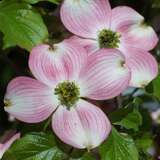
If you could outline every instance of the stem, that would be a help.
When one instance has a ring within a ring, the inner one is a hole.
[[[49,117],[46,123],[43,128],[44,133],[50,124],[52,119],[53,118]],[[58,105],[57,107],[53,113],[52,115],[56,112],[59,107]]]
[[[72,146],[68,153],[70,155],[71,155],[74,149]]]
[[[135,88],[129,96],[129,100],[132,99],[134,94],[139,90],[139,88]]]
[[[115,96],[115,105],[118,107],[116,108],[121,108],[122,104],[121,96],[117,96],[116,98]]]
[[[45,132],[50,124],[51,122],[51,117],[50,117],[45,124],[43,128],[44,133]]]

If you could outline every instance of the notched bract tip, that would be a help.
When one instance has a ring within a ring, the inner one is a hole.
[[[4,99],[4,107],[10,107],[12,104],[10,100],[8,99]]]

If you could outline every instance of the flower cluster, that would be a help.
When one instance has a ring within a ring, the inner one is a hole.
[[[124,91],[128,86],[139,87],[144,87],[155,78],[158,72],[158,68],[156,60],[148,51],[154,48],[158,41],[157,35],[152,28],[144,24],[144,18],[134,10],[128,7],[117,7],[112,10],[108,0],[64,0],[61,9],[61,19],[66,28],[76,35],[52,46],[45,44],[39,45],[32,49],[29,59],[29,67],[33,75],[37,79],[26,77],[17,77],[9,83],[4,100],[5,104],[5,110],[17,119],[29,123],[35,123],[43,121],[52,115],[52,128],[56,135],[64,142],[77,148],[84,148],[91,149],[96,147],[102,143],[107,137],[111,130],[111,125],[109,120],[99,107],[87,102],[87,99],[102,100],[114,98]]]

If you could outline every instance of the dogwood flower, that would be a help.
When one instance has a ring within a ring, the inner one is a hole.
[[[130,78],[130,71],[124,64],[125,60],[124,56],[117,50],[109,49],[104,51],[104,54],[95,54],[89,56],[84,48],[72,43],[68,40],[64,40],[63,42],[51,46],[44,44],[35,47],[31,52],[29,60],[29,67],[36,79],[25,77],[18,77],[14,79],[9,83],[4,100],[5,106],[5,111],[6,111],[17,119],[24,122],[33,123],[40,122],[52,115],[52,127],[57,136],[64,142],[77,148],[86,148],[90,149],[96,147],[107,137],[110,132],[111,128],[110,122],[106,116],[99,108],[85,100],[86,98],[100,100],[112,98],[120,94],[128,85]]]
[[[72,36],[71,40],[78,43],[83,46],[87,49],[88,53],[92,53],[100,49],[105,48],[111,48],[120,50],[124,55],[126,59],[126,63],[131,71],[131,75],[130,86],[137,87],[144,87],[152,80],[156,77],[157,73],[157,63],[153,57],[148,51],[154,48],[158,42],[158,38],[153,28],[144,24],[144,17],[131,8],[126,6],[121,6],[111,9],[111,7],[108,0],[64,0],[61,9],[61,19],[66,28],[77,36]]]
[[[11,138],[8,139],[10,140],[6,139],[8,140],[4,143],[0,143],[0,160],[2,158],[4,154],[16,140],[20,138],[20,133],[16,133],[18,134],[14,134]]]

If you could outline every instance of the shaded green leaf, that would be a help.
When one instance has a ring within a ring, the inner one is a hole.
[[[115,128],[113,128],[111,133],[109,137],[105,143],[100,146],[100,151],[101,159],[104,160],[138,160],[138,152],[134,142],[133,139],[126,135],[123,135],[119,133],[118,132]]]
[[[155,97],[160,100],[160,75],[158,75],[146,88],[146,92],[148,92],[148,93],[153,95]]]
[[[155,160],[155,158],[150,155],[150,154],[142,152],[140,152],[139,155],[139,160]]]
[[[136,109],[135,109],[131,112],[127,114],[129,115],[127,115],[120,121],[113,124],[119,125],[127,129],[133,129],[134,131],[138,131],[140,125],[141,127],[142,123],[142,117],[138,110]]]
[[[151,146],[152,148],[153,142],[153,137],[149,134],[147,133],[142,136],[137,138],[135,142],[137,147],[139,150],[143,150],[145,153]]]
[[[114,123],[121,121],[124,117],[128,115],[128,113],[132,112],[133,111],[133,107],[131,107],[127,106],[123,108],[119,108],[119,109],[115,111],[110,113],[109,116],[109,118],[113,124]]]
[[[4,43],[4,48],[6,48],[17,45],[28,50],[30,50],[36,45],[43,42],[48,36],[48,32],[46,27],[39,13],[30,5],[26,3],[13,0],[4,0],[0,2],[0,20],[1,18],[0,25],[0,30],[4,35],[3,41]]]
[[[136,131],[138,131],[139,128],[142,124],[142,117],[139,111],[139,109],[138,109],[142,102],[141,99],[137,98],[135,98],[134,97],[133,102],[131,102],[126,106],[115,111],[109,114],[109,118],[113,124],[122,126],[123,127],[127,129],[132,129]]]
[[[160,75],[158,75],[158,77],[154,80],[152,81],[153,87],[153,95],[159,99],[160,99]]]
[[[34,132],[36,133],[32,133],[28,134],[14,143],[10,149],[4,155],[2,160],[62,160],[64,159],[66,155],[57,147],[56,143],[55,138],[52,133],[50,134],[46,134],[41,132],[39,133]]]
[[[47,1],[55,4],[59,4],[61,0],[22,0],[28,3],[33,4],[43,1]]]
[[[68,160],[95,160],[95,159],[91,153],[86,153],[80,158],[76,159],[72,158]]]
[[[153,145],[153,138],[149,133],[145,133],[144,135],[138,137],[135,142],[139,152],[139,160],[154,160],[154,157],[153,156],[149,154],[148,149],[152,147]]]
[[[153,0],[152,7],[155,8],[160,8],[160,0]]]

